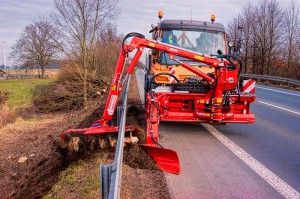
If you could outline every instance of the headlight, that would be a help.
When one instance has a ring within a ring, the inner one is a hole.
[[[233,47],[234,46],[234,42],[233,41],[229,41],[228,44],[229,47]]]

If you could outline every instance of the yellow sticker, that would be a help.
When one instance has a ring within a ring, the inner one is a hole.
[[[112,87],[113,92],[114,91],[116,91],[116,87],[118,86],[114,85]]]
[[[209,112],[208,114],[207,112],[206,116],[210,116]]]
[[[154,47],[155,47],[155,44],[150,42],[149,41],[149,46]]]
[[[194,58],[198,60],[203,61],[205,58],[201,56],[195,55]]]
[[[217,99],[217,101],[216,99],[217,103],[221,103],[222,101],[222,99]]]
[[[200,100],[200,103],[205,103],[205,100]]]

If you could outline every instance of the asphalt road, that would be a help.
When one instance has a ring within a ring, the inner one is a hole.
[[[163,146],[177,151],[180,159],[182,171],[180,175],[165,174],[174,198],[289,198],[300,198],[300,110],[300,92],[258,85],[256,89],[257,101],[252,105],[251,110],[255,114],[256,120],[255,124],[250,125],[240,124],[214,125],[220,135],[230,140],[233,149],[228,146],[217,139],[215,135],[200,125],[180,123],[161,123],[159,131],[161,136],[160,141]],[[240,153],[241,149],[245,153]]]
[[[251,110],[255,114],[256,120],[255,124],[251,125],[235,125],[231,124],[215,127],[230,139],[250,154],[257,160],[295,189],[300,193],[300,92],[290,90],[258,85],[256,89],[257,101],[253,105]]]

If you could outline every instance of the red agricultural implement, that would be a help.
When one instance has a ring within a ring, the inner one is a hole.
[[[209,123],[214,124],[237,123],[254,123],[254,115],[250,113],[250,105],[256,98],[251,89],[246,89],[242,87],[250,83],[242,84],[239,79],[242,63],[238,55],[240,42],[228,42],[229,51],[226,47],[227,42],[224,27],[219,24],[211,22],[187,21],[170,21],[162,21],[152,28],[152,40],[147,39],[139,33],[131,33],[125,36],[122,45],[102,118],[94,122],[90,128],[82,129],[71,129],[62,134],[62,138],[78,144],[79,140],[69,139],[71,135],[79,133],[87,137],[91,137],[90,142],[104,145],[105,138],[101,135],[117,133],[119,128],[112,125],[112,120],[116,110],[121,91],[134,70],[145,48],[151,50],[147,59],[145,82],[145,104],[147,124],[146,143],[141,144],[164,171],[179,174],[180,170],[179,160],[176,152],[172,150],[163,148],[159,143],[159,122]],[[135,53],[130,65],[125,71],[125,60],[131,52]],[[125,131],[137,135],[137,126],[127,126]],[[108,141],[112,142],[112,137]],[[125,42],[131,38],[128,43]]]

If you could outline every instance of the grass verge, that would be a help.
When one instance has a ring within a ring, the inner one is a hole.
[[[10,92],[9,97],[7,104],[10,109],[14,109],[16,108],[29,106],[31,103],[32,96],[34,88],[41,85],[45,85],[49,83],[55,79],[13,79],[11,80],[4,80],[0,81],[0,86],[1,90],[9,91]]]
[[[108,153],[103,152],[96,152],[93,154],[93,158],[91,158],[87,161],[81,159],[77,162],[74,162],[69,165],[67,169],[61,172],[59,181],[53,186],[51,190],[43,199],[61,199],[73,197],[74,198],[85,198],[90,199],[95,198],[99,198],[100,185],[99,174],[99,164],[105,164],[109,161],[108,157]]]

